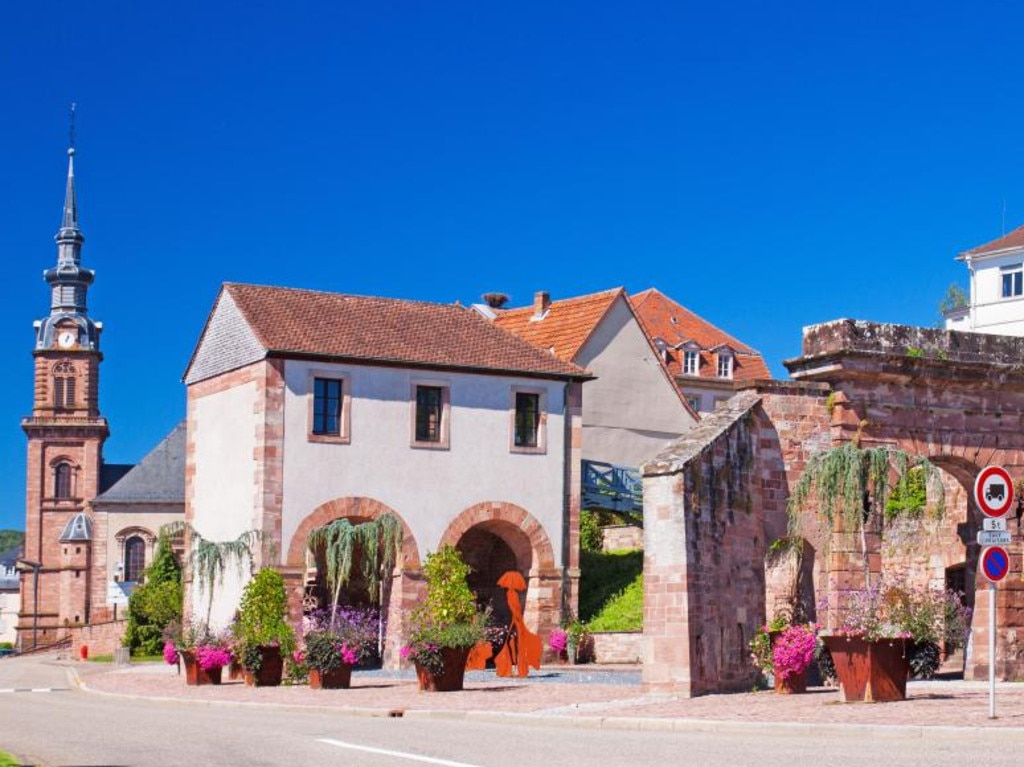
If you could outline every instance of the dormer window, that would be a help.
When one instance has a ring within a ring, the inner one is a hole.
[[[1000,268],[1001,284],[1001,298],[1012,298],[1024,295],[1024,264],[1020,263],[1014,263]]]
[[[726,351],[719,351],[717,358],[717,376],[720,378],[732,378],[733,374],[733,358],[732,354]]]
[[[688,349],[683,351],[683,375],[697,376],[699,372],[699,368],[700,358],[699,351]]]

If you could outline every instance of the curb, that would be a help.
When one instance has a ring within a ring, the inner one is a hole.
[[[401,718],[427,720],[464,721],[505,725],[560,727],[601,730],[738,734],[760,733],[766,736],[788,736],[829,735],[838,737],[859,735],[878,739],[935,738],[959,742],[1001,740],[1024,741],[1024,727],[1010,727],[944,726],[822,723],[806,722],[752,722],[683,718],[621,717],[588,717],[534,713],[471,711],[440,709],[402,709],[343,707],[219,700],[199,700],[158,696],[133,695],[91,689],[81,678],[73,667],[68,667],[68,673],[75,688],[89,694],[134,700],[145,700],[212,707],[260,707],[323,713],[332,712],[342,716],[357,718]]]

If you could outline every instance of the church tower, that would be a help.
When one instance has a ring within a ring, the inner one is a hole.
[[[28,439],[25,548],[18,629],[20,646],[46,645],[62,637],[66,626],[89,622],[92,606],[90,575],[93,556],[94,535],[101,534],[90,517],[88,504],[99,492],[103,444],[109,429],[99,410],[100,323],[88,316],[87,295],[95,274],[80,263],[84,236],[79,228],[74,175],[74,146],[68,149],[68,166],[62,222],[55,238],[57,246],[57,264],[43,273],[51,294],[49,315],[35,322],[34,369],[34,401],[31,415],[21,422]]]

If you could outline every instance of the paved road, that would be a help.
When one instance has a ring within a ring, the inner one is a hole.
[[[61,685],[65,669],[21,661],[17,670],[0,661],[0,689],[11,689],[14,676],[28,683],[18,689],[53,687],[55,692],[0,692],[0,747],[22,757],[27,764],[76,767],[207,765],[334,765],[380,767],[426,764],[472,767],[536,767],[688,764],[762,767],[766,764],[813,763],[822,767],[895,764],[926,767],[958,767],[982,758],[987,765],[1017,764],[1024,737],[1019,731],[937,731],[922,740],[919,730],[837,729],[779,725],[733,726],[722,732],[700,731],[707,723],[680,732],[597,729],[592,722],[559,721],[555,726],[536,718],[492,722],[431,717],[423,712],[408,712],[404,718],[350,717],[335,711],[300,709],[275,706],[141,700],[91,694]]]

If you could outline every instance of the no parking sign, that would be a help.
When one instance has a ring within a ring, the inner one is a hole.
[[[1008,553],[1002,546],[990,546],[982,550],[979,560],[979,565],[985,576],[991,583],[996,583],[1005,578],[1008,573],[1010,560]]]

